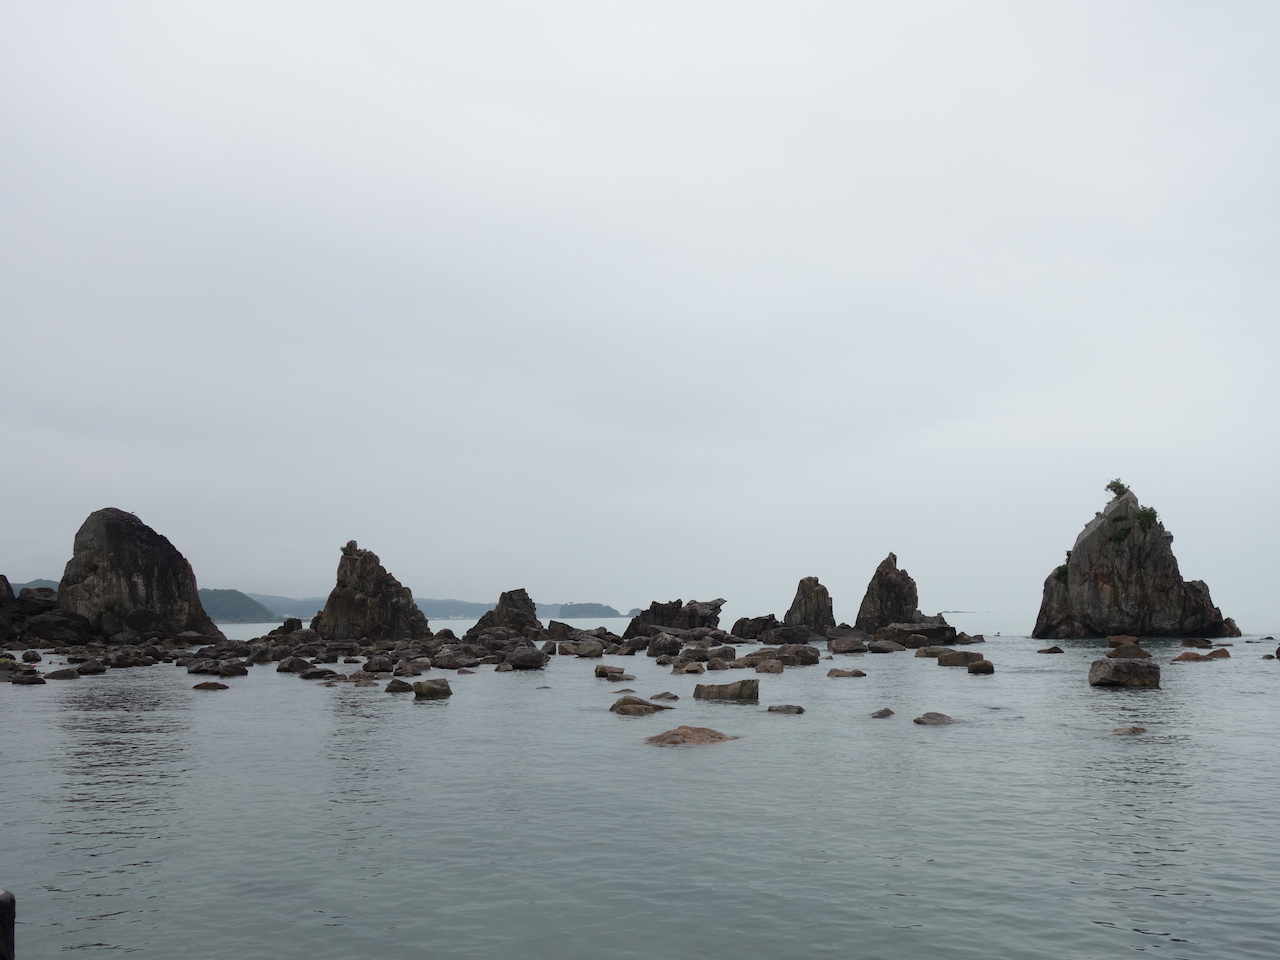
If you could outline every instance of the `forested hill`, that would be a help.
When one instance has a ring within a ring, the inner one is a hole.
[[[224,623],[252,623],[281,621],[283,617],[241,591],[230,589],[199,589],[200,602],[212,621]]]

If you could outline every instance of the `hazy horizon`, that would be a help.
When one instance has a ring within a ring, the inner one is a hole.
[[[1121,476],[1169,527],[1184,578],[1207,581],[1215,603],[1248,633],[1280,630],[1274,475],[1277,464],[1277,174],[1280,7],[1264,3],[737,3],[330,3],[231,0],[221,5],[12,3],[0,10],[0,197],[6,374],[0,392],[12,423],[0,514],[0,571],[16,582],[60,576],[81,521],[106,505],[134,511],[190,559],[201,585],[296,597],[328,593],[342,543],[355,538],[416,594],[485,600],[511,588],[628,608],[655,600],[727,598],[727,611],[784,613],[802,576],[819,576],[849,622],[875,567],[891,550],[918,582],[922,609],[997,610],[1034,619],[1043,581]]]

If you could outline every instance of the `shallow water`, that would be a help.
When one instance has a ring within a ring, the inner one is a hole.
[[[1275,747],[1280,663],[1257,659],[1273,645],[1236,643],[1227,662],[1169,665],[1176,645],[1150,643],[1165,667],[1161,690],[1091,690],[1083,680],[1100,643],[1064,643],[1064,656],[1037,655],[1038,641],[1001,636],[980,647],[999,671],[985,678],[907,654],[850,656],[761,678],[760,706],[693,702],[693,684],[755,675],[738,671],[678,678],[646,656],[605,658],[638,676],[626,685],[594,679],[592,661],[556,657],[544,672],[447,674],[455,692],[449,701],[420,703],[373,688],[323,687],[259,666],[218,694],[191,690],[197,678],[165,664],[33,687],[1,686],[0,884],[18,895],[21,960],[72,950],[200,958],[603,957],[1109,958],[1140,951],[1171,958],[1274,958],[1280,945],[1273,908],[1280,898]],[[703,748],[653,749],[640,739],[679,724],[708,725],[742,739]],[[644,697],[666,689],[681,695],[675,709],[649,718],[619,718],[606,711],[625,685]],[[964,722],[927,728],[909,721],[937,709]],[[867,678],[827,679],[830,665],[865,669]],[[801,703],[804,716],[766,714],[769,703]],[[1140,738],[1107,735],[1133,723],[1149,728]],[[897,712],[885,721],[868,716],[885,705]]]

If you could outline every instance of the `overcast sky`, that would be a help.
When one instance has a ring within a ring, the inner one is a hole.
[[[104,505],[134,511],[187,555],[202,586],[301,596],[330,589],[341,543],[357,538],[420,596],[486,600],[520,585],[542,602],[729,598],[732,614],[783,613],[801,576],[818,575],[850,622],[874,567],[891,549],[919,583],[922,607],[1035,615],[1043,581],[1121,476],[1172,530],[1183,575],[1207,580],[1216,603],[1249,633],[1280,630],[1277,472],[1280,5],[1270,2],[591,2],[69,2],[0,2],[0,276],[7,434],[0,477],[0,570],[16,581],[60,575],[83,517]]]

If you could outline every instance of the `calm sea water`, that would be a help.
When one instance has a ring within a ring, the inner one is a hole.
[[[1165,666],[1161,690],[1095,691],[1084,680],[1099,643],[1064,643],[1065,656],[1036,655],[1039,642],[1006,635],[982,647],[998,672],[984,678],[906,654],[838,657],[834,665],[865,669],[865,679],[827,679],[829,663],[762,677],[760,706],[693,702],[694,676],[675,677],[648,657],[608,658],[638,677],[626,685],[594,679],[592,661],[557,657],[544,672],[450,676],[452,700],[420,703],[376,689],[326,688],[259,666],[218,694],[192,691],[197,678],[167,664],[27,688],[0,684],[0,885],[18,894],[20,960],[71,952],[151,958],[733,958],[1115,958],[1142,952],[1165,958],[1274,958],[1280,951],[1280,827],[1274,807],[1279,790],[1280,663],[1258,659],[1275,645],[1236,643],[1227,662]],[[640,739],[680,724],[705,725],[742,738],[716,747],[658,749]],[[674,710],[647,718],[619,718],[606,711],[625,685],[644,696],[668,689],[681,697]],[[917,727],[910,718],[934,709],[964,721],[948,727]],[[804,716],[766,714],[772,703],[803,704]],[[1107,734],[1134,723],[1150,731],[1135,739]],[[885,705],[897,712],[885,721],[868,716]],[[1178,648],[1151,643],[1163,662]]]

